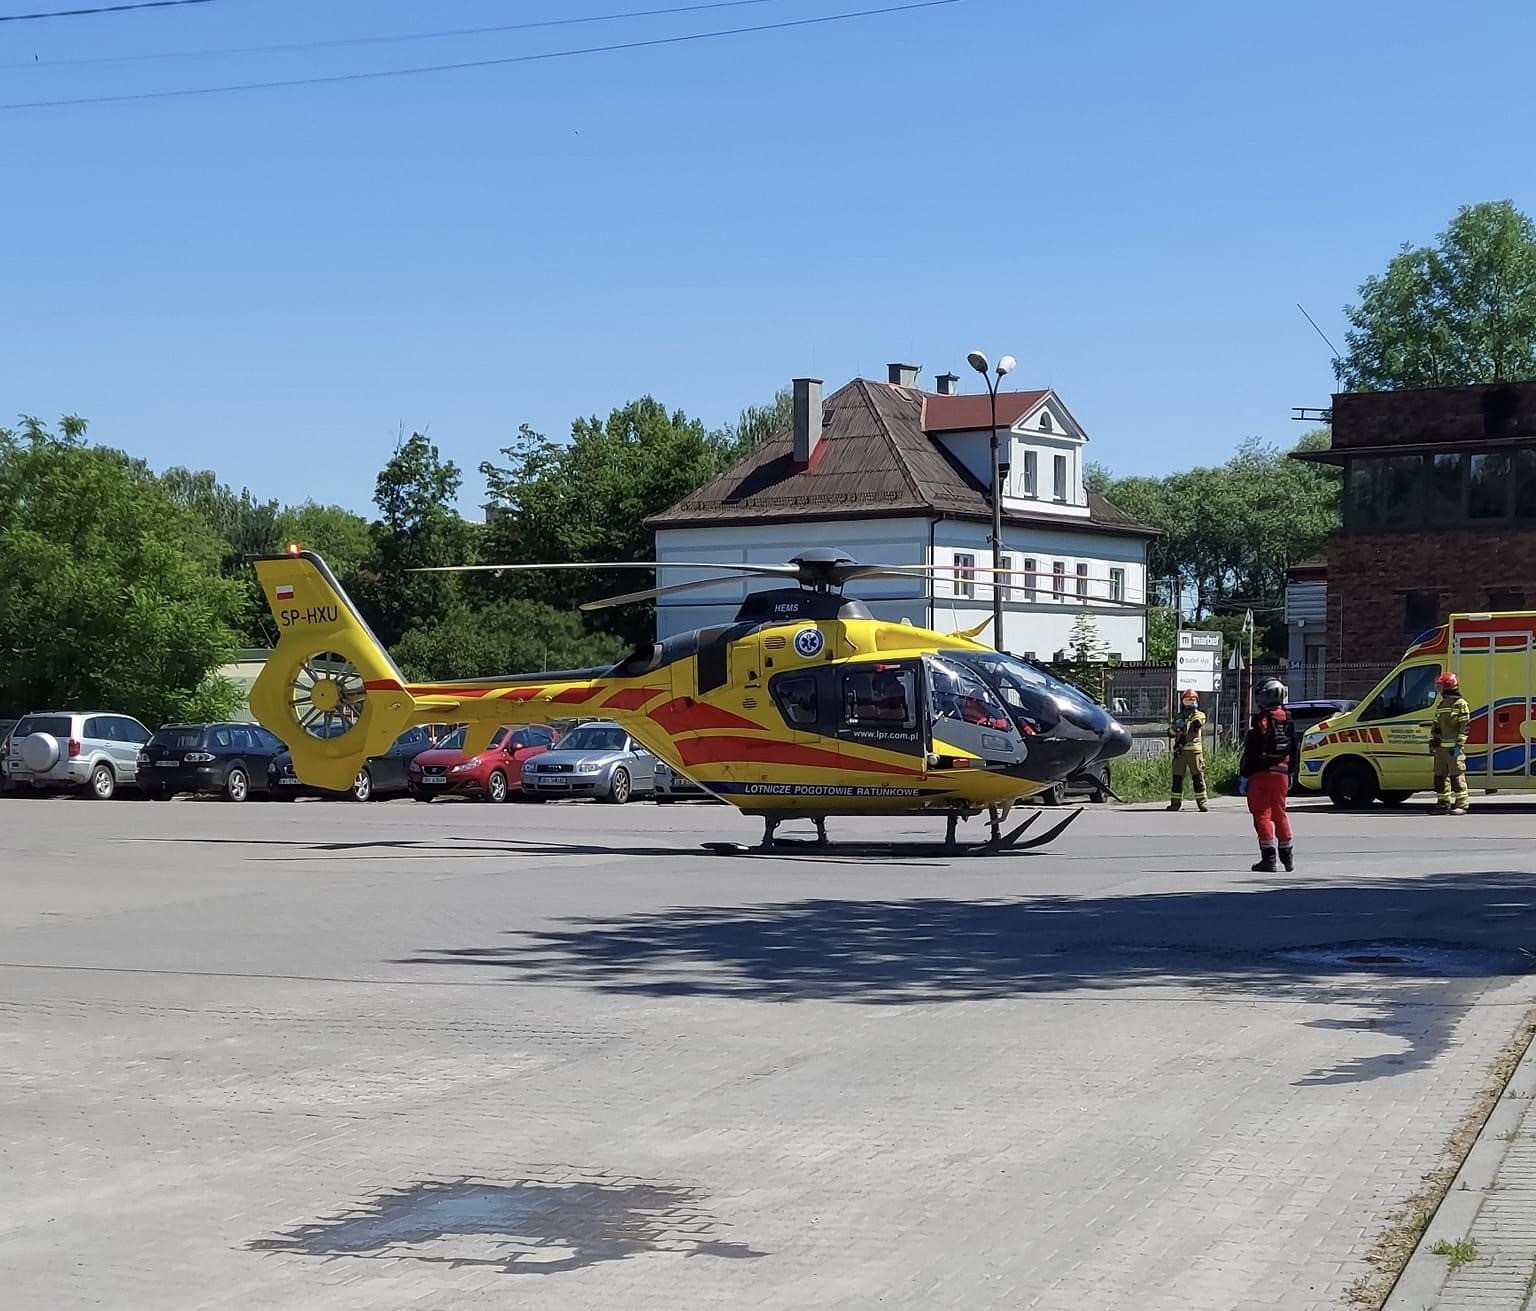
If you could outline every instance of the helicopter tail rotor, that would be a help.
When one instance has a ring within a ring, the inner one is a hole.
[[[252,714],[279,737],[291,752],[295,774],[304,784],[340,791],[350,788],[369,756],[383,754],[412,720],[418,708],[392,658],[373,635],[322,560],[311,552],[292,551],[282,555],[250,557],[281,637],[249,692]]]

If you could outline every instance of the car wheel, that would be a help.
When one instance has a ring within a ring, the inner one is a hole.
[[[1325,776],[1325,788],[1333,805],[1339,809],[1352,810],[1361,809],[1369,805],[1376,796],[1377,784],[1373,771],[1362,761],[1355,759],[1346,759],[1335,763]]]
[[[371,799],[373,792],[373,781],[370,772],[365,766],[359,773],[349,791],[349,795],[355,802],[366,802]]]
[[[1066,792],[1064,784],[1058,783],[1045,790],[1038,795],[1043,806],[1055,807],[1062,806],[1066,799]]]
[[[1379,796],[1380,803],[1388,807],[1398,807],[1406,803],[1412,795],[1411,791],[1391,790],[1393,791],[1382,791]]]
[[[631,797],[632,787],[630,776],[626,769],[619,767],[614,772],[606,800],[612,804],[621,805],[627,803]]]
[[[87,787],[88,795],[97,800],[109,800],[114,796],[116,789],[115,774],[107,764],[98,764],[92,771]]]
[[[236,766],[230,769],[226,777],[224,792],[226,800],[239,803],[247,800],[250,792],[249,777],[243,768]]]
[[[504,803],[508,797],[508,785],[506,775],[499,770],[494,770],[487,779],[486,799],[493,803]]]

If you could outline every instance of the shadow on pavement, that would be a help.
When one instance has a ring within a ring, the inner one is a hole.
[[[542,932],[507,932],[495,943],[423,950],[396,964],[500,970],[509,982],[585,986],[611,994],[884,1004],[938,1003],[1066,993],[1106,995],[1130,988],[1195,988],[1255,1001],[1350,1003],[1384,1011],[1382,1018],[1316,1021],[1330,1027],[1374,1027],[1403,1039],[1407,1050],[1318,1073],[1306,1082],[1347,1082],[1401,1072],[1430,1060],[1448,1042],[1457,1020],[1490,980],[1525,975],[1536,967],[1536,873],[1494,871],[1344,883],[1254,884],[1238,889],[1100,897],[1037,896],[1002,900],[809,900],[745,907],[693,907],[610,918],[585,918]]]

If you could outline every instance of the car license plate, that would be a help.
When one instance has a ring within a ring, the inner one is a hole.
[[[422,783],[426,785],[441,785],[447,782],[446,776],[434,775],[429,775],[422,778]]]
[[[175,760],[161,760],[156,762],[158,767],[163,768],[175,768],[182,762]]]
[[[295,777],[283,777],[278,780],[280,786],[292,786],[300,784],[300,780]]]

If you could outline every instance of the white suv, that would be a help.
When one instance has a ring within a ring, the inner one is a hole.
[[[121,784],[136,782],[139,751],[153,734],[133,717],[108,713],[42,712],[25,715],[10,734],[8,753],[0,765],[11,788],[83,788],[88,796],[103,800],[110,799]]]

